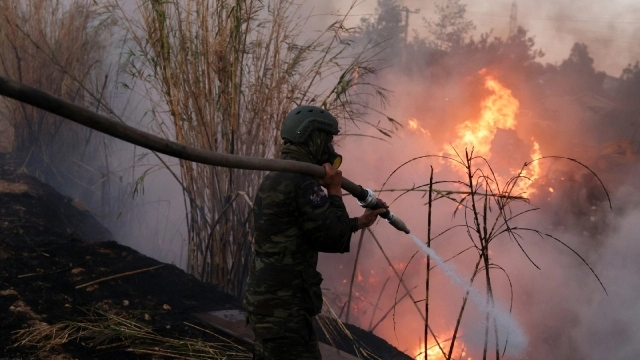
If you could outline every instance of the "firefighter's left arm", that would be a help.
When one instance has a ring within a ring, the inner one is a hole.
[[[348,252],[350,248],[350,241],[352,233],[358,230],[357,218],[350,218],[341,197],[337,195],[327,195],[318,182],[310,178],[300,185],[298,198],[298,207],[303,218],[302,224],[306,239],[313,242],[313,247],[321,252],[338,253]]]

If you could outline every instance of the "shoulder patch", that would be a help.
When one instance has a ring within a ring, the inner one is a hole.
[[[307,199],[310,206],[315,207],[319,207],[324,205],[328,203],[329,199],[327,195],[318,182],[314,180],[310,180],[302,184],[303,194]]]

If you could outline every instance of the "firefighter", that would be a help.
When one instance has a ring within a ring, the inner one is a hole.
[[[302,360],[309,359],[321,359],[317,337],[311,320],[322,310],[321,275],[316,269],[319,252],[342,253],[349,251],[351,235],[358,230],[370,226],[385,209],[367,210],[359,217],[350,218],[341,197],[342,173],[337,169],[343,158],[335,152],[332,142],[333,136],[339,133],[337,120],[326,110],[313,106],[300,106],[291,111],[284,120],[281,131],[284,142],[280,158],[322,165],[327,175],[321,179],[295,173],[273,172],[267,174],[258,190],[254,204],[254,247],[243,304],[247,312],[248,321],[255,335],[254,359]]]

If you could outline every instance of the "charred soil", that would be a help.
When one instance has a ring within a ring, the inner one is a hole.
[[[195,319],[195,313],[242,308],[239,300],[219,290],[216,286],[202,282],[173,265],[161,263],[116,242],[108,231],[87,211],[79,207],[70,199],[30,176],[5,170],[0,172],[0,348],[0,359],[153,359],[168,358],[149,351],[145,353],[133,351],[135,341],[126,336],[82,336],[48,346],[37,346],[36,339],[18,346],[17,334],[23,330],[72,322],[79,322],[111,316],[138,324],[159,337],[217,343],[223,346],[234,345],[230,352],[241,353],[238,348],[250,353],[250,345],[221,333]],[[381,359],[411,359],[372,334],[348,325],[351,332],[364,347]],[[355,355],[352,340],[337,341],[338,347]],[[242,358],[237,355],[229,358]]]

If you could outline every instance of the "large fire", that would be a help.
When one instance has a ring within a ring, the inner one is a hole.
[[[504,151],[500,141],[494,141],[499,131],[509,132],[508,136],[517,137],[518,123],[520,104],[511,91],[500,82],[497,77],[483,70],[478,74],[482,79],[487,94],[480,102],[480,111],[472,118],[467,119],[452,129],[452,137],[446,145],[442,147],[442,153],[451,154],[453,148],[464,158],[465,149],[472,151],[474,156],[485,158],[493,168],[500,187],[499,191],[506,191],[504,187],[508,179],[514,176],[520,177],[514,188],[510,191],[512,195],[529,196],[535,191],[529,186],[539,176],[540,168],[537,161],[530,161],[542,157],[539,143],[532,137],[524,139],[518,143],[519,154],[531,158],[518,159],[519,167],[512,166],[513,162],[499,160],[506,158],[513,158],[514,154]],[[350,316],[362,319],[372,317],[368,328],[389,334],[398,331],[395,327],[391,329],[384,326],[377,327],[387,314],[395,322],[396,313],[385,312],[387,305],[381,305],[377,294],[370,294],[368,290],[352,291],[353,296],[350,300]],[[406,263],[394,262],[391,269],[384,271],[358,271],[353,274],[353,280],[367,289],[372,289],[381,284],[383,291],[386,284],[385,278],[393,278],[399,273],[404,273]],[[431,338],[425,351],[424,344],[414,343],[404,350],[416,360],[443,360],[447,358]],[[471,351],[458,334],[451,358],[466,360],[472,360]],[[408,129],[421,137],[430,137],[431,133],[420,119],[412,118],[408,121]],[[396,300],[402,301],[402,290],[396,290]],[[443,345],[444,350],[449,352],[449,344],[446,340]],[[449,338],[439,332],[438,337],[444,339]],[[351,280],[346,278],[341,281],[347,285]],[[473,166],[483,166],[479,159]],[[529,164],[525,167],[521,167],[525,160]],[[346,300],[340,299],[338,305]],[[417,299],[411,299],[415,303]]]
[[[510,90],[506,88],[491,76],[486,76],[485,81],[485,87],[493,93],[482,102],[482,108],[481,113],[478,119],[468,120],[456,128],[458,138],[452,142],[453,147],[459,151],[464,151],[465,147],[469,149],[474,148],[474,154],[488,158],[491,156],[491,144],[498,129],[509,130],[514,130],[517,123],[516,116],[519,110],[519,102],[512,94]]]
[[[484,86],[490,93],[481,103],[481,111],[477,118],[467,120],[455,127],[455,138],[443,149],[443,153],[451,153],[452,148],[464,157],[465,149],[469,152],[473,150],[473,155],[488,159],[491,165],[492,145],[498,130],[506,130],[515,131],[518,124],[517,117],[520,107],[519,101],[515,98],[511,91],[499,82],[497,78],[483,69],[479,74],[484,77]],[[537,161],[533,161],[523,168],[498,169],[496,176],[502,191],[511,190],[503,188],[510,177],[519,175],[520,179],[515,183],[515,187],[510,191],[511,195],[529,197],[535,190],[529,186],[540,175],[540,168]],[[533,137],[530,137],[531,149],[529,154],[531,161],[542,157],[540,146]],[[428,134],[416,119],[408,119],[409,128],[419,133]],[[509,158],[510,154],[498,154]]]

